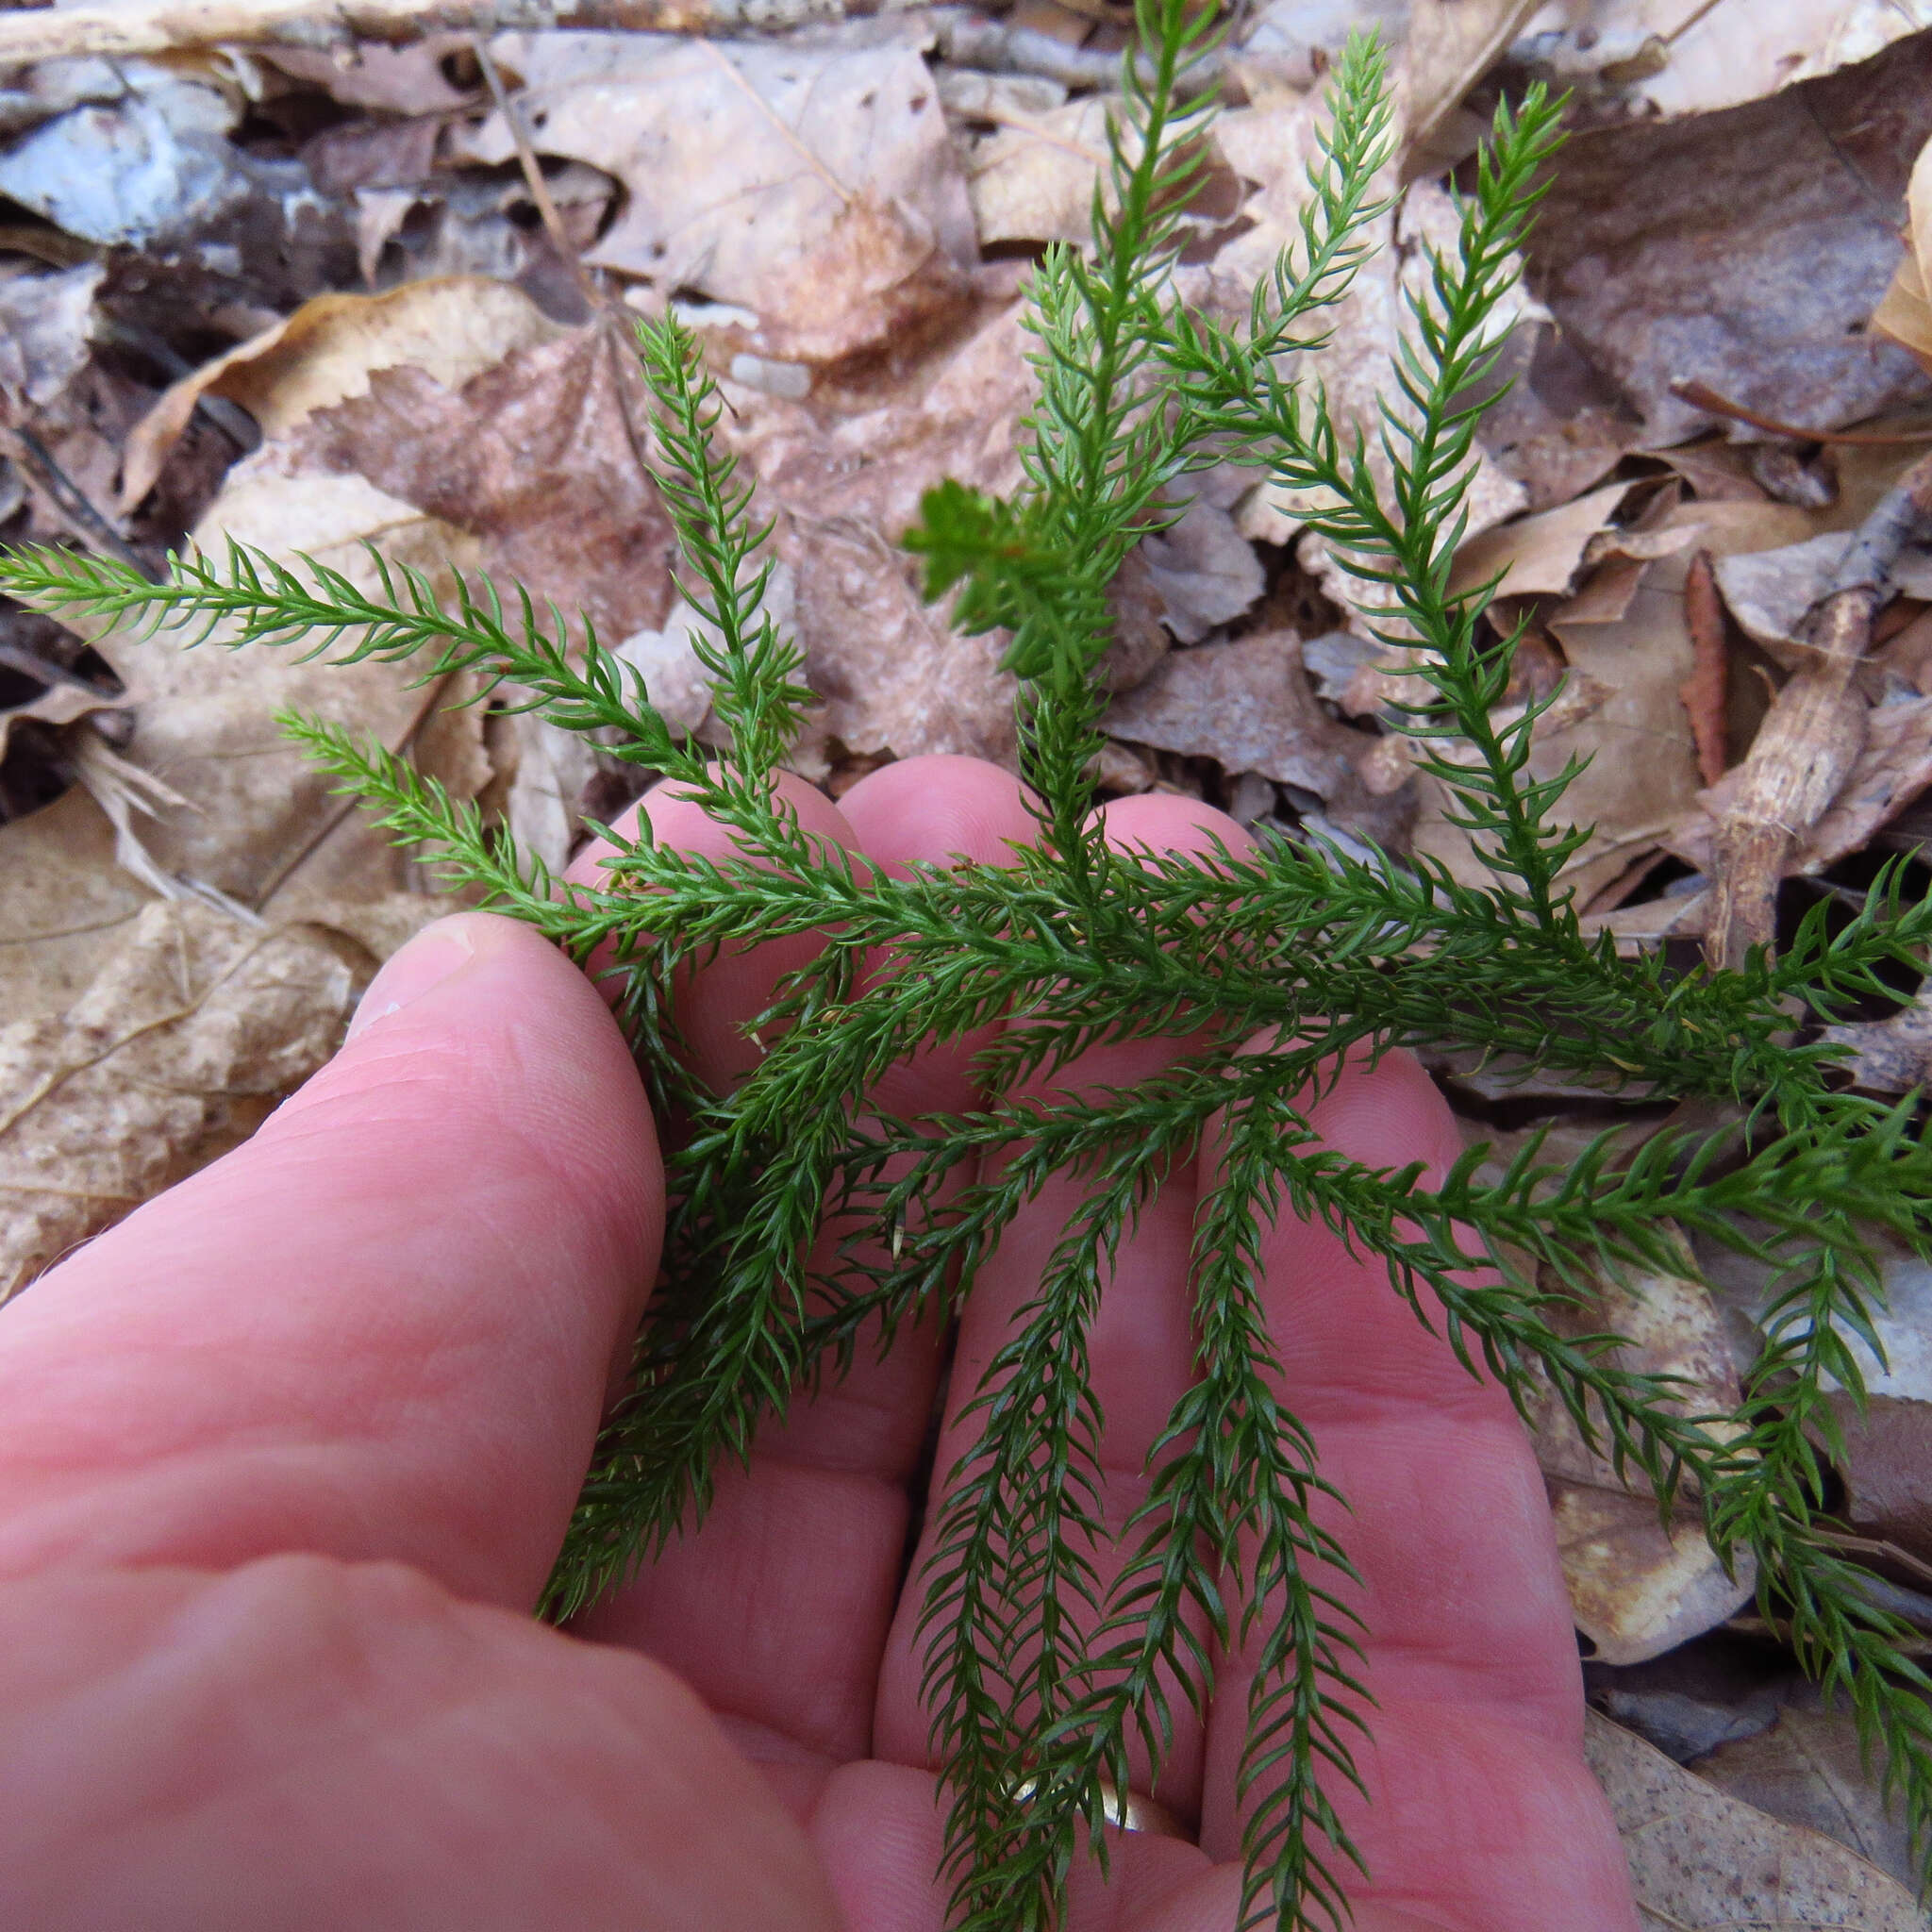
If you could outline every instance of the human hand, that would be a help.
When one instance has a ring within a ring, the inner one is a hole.
[[[940,1932],[940,1821],[917,1689],[917,1565],[901,1588],[910,1491],[942,1361],[939,1336],[915,1334],[766,1433],[748,1473],[726,1473],[707,1524],[565,1637],[529,1622],[658,1254],[663,1181],[651,1123],[622,1041],[591,987],[530,932],[470,914],[431,928],[383,969],[345,1049],[244,1147],[127,1219],[0,1312],[0,1924],[36,1927],[619,1927]],[[1575,1655],[1540,1479],[1514,1415],[1324,1232],[1287,1223],[1268,1240],[1267,1294],[1288,1388],[1355,1514],[1341,1527],[1361,1574],[1374,1739],[1357,1752],[1374,1803],[1345,1808],[1373,1874],[1355,1895],[1357,1928],[1625,1932],[1636,1924],[1614,1831],[1582,1762]],[[1238,1657],[1205,1724],[1183,1725],[1157,1795],[1194,1839],[1125,1834],[1110,1885],[1078,1874],[1069,1932],[1225,1932],[1236,1915],[1239,1824],[1229,1787],[1244,1713]],[[1182,1287],[1192,1198],[1183,1178],[1150,1209],[1108,1290],[1093,1338],[1110,1521],[1124,1516],[1190,1356]],[[888,863],[960,853],[991,860],[1032,828],[1009,778],[968,760],[889,765],[833,805],[799,789],[806,824]],[[1454,1123],[1411,1060],[1346,1075],[1315,1114],[1337,1145],[1377,1162],[1453,1158]],[[680,1018],[706,1072],[725,1078],[751,1049],[738,1030],[794,958],[781,945],[716,962],[689,989]],[[952,1407],[964,1400],[1069,1203],[1050,1189],[989,1263],[962,1326]],[[893,1070],[879,1099],[898,1113],[967,1104],[966,1053],[945,1048]],[[1198,847],[1216,813],[1153,797],[1113,808],[1108,835],[1127,843]],[[646,802],[662,839],[721,851],[723,835],[673,795]],[[1141,1077],[1173,1049],[1140,1041],[1081,1063],[1083,1080]],[[939,1470],[963,1447],[948,1419]]]

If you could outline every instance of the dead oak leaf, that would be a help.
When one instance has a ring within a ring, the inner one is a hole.
[[[777,358],[828,362],[886,342],[897,332],[961,302],[975,247],[967,192],[931,75],[909,38],[868,46],[835,46],[673,40],[662,37],[566,32],[496,37],[491,54],[524,81],[520,111],[540,153],[584,161],[616,177],[626,191],[621,215],[587,258],[647,283],[664,297],[684,290],[749,310],[758,319],[742,347]],[[515,158],[509,128],[497,113],[458,142],[465,158],[499,165]]]
[[[314,297],[280,323],[186,375],[165,391],[129,436],[124,459],[120,501],[125,511],[146,496],[203,396],[222,397],[248,410],[266,440],[283,436],[312,412],[366,393],[375,372],[405,364],[418,369],[452,390],[515,350],[551,341],[563,331],[520,291],[476,275],[417,280],[377,295],[332,292]]]

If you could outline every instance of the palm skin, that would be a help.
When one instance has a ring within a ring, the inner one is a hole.
[[[622,1040],[590,983],[526,930],[484,914],[435,926],[384,969],[342,1053],[239,1151],[136,1213],[0,1312],[0,1924],[37,1928],[652,1928],[652,1932],[941,1932],[940,1822],[918,1690],[917,1583],[900,1588],[914,1471],[941,1368],[940,1337],[916,1334],[766,1434],[748,1472],[725,1476],[708,1524],[566,1637],[526,1616],[558,1545],[662,1230],[662,1180],[654,1128]],[[1608,1814],[1581,1760],[1576,1660],[1539,1477],[1514,1416],[1326,1233],[1284,1221],[1270,1243],[1267,1293],[1288,1387],[1355,1513],[1342,1528],[1362,1576],[1375,1740],[1359,1753],[1374,1801],[1348,1813],[1372,1872],[1353,1899],[1362,1932],[1630,1932],[1636,1920]],[[1226,1932],[1237,1913],[1242,1662],[1232,1657],[1206,1723],[1182,1727],[1157,1794],[1195,1838],[1122,1836],[1110,1883],[1078,1875],[1067,1932]],[[1140,1496],[1141,1457],[1189,1368],[1183,1277],[1194,1191],[1183,1176],[1153,1207],[1108,1288],[1093,1340],[1110,1521]],[[972,760],[922,758],[885,768],[833,805],[799,787],[805,823],[887,865],[958,853],[991,860],[1031,827],[1010,779]],[[1378,1162],[1453,1158],[1454,1123],[1412,1061],[1346,1075],[1317,1116],[1335,1143]],[[720,961],[685,991],[682,1018],[707,1073],[724,1078],[754,1050],[738,1030],[790,959],[779,947]],[[958,1340],[955,1406],[1017,1307],[1069,1204],[1049,1194],[989,1263]],[[1184,850],[1237,830],[1199,806],[1145,798],[1112,808],[1109,838]],[[880,1103],[897,1112],[965,1103],[968,1048],[931,1051],[889,1075]],[[661,838],[717,851],[724,835],[663,792],[646,803]],[[1160,1042],[1117,1047],[1076,1077],[1130,1078],[1174,1049]],[[937,1466],[965,1446],[949,1417]]]

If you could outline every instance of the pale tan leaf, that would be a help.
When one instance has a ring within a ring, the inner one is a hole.
[[[187,801],[157,810],[142,828],[142,842],[166,874],[215,891],[258,911],[290,917],[308,899],[372,898],[406,887],[408,862],[281,733],[274,713],[290,707],[402,750],[415,744],[447,692],[413,688],[408,666],[371,661],[346,668],[263,643],[232,650],[216,641],[189,647],[193,630],[165,626],[142,640],[109,632],[95,641],[105,656],[142,677],[147,691],[124,754]],[[279,558],[304,551],[367,586],[375,578],[364,543],[376,541],[391,558],[418,565],[444,583],[450,561],[475,561],[475,542],[355,475],[289,477],[246,465],[236,473],[194,539],[216,553],[228,535]],[[480,755],[481,719],[473,708],[454,722],[468,746],[446,770],[459,796],[472,796],[488,775]]]
[[[242,1137],[332,1053],[375,959],[343,935],[310,924],[263,928],[194,903],[150,903],[88,990],[62,1013],[22,1019],[0,1028],[0,1301],[19,1290],[63,1253]]]
[[[1412,0],[1402,71],[1407,140],[1413,149],[1427,150],[1445,121],[1537,10],[1541,0]]]
[[[41,811],[0,824],[0,1013],[20,1022],[62,1010],[83,991],[121,936],[154,896],[115,863],[115,829],[84,788],[73,787]]]
[[[1585,1755],[1608,1798],[1628,1859],[1645,1932],[1923,1932],[1924,1921],[1909,1891],[1856,1854],[1813,1831],[1780,1822],[1719,1790],[1632,1734],[1591,1710],[1586,1717]]]
[[[1747,1557],[1727,1576],[1702,1533],[1700,1511],[1689,1499],[1665,1524],[1647,1484],[1621,1480],[1608,1459],[1589,1445],[1553,1391],[1546,1391],[1538,1409],[1534,1439],[1548,1488],[1576,1624],[1592,1642],[1595,1661],[1629,1665],[1659,1655],[1723,1622],[1752,1596],[1757,1579]],[[1683,1263],[1678,1273],[1648,1269],[1598,1277],[1596,1300],[1564,1318],[1565,1325],[1579,1331],[1617,1333],[1626,1339],[1615,1357],[1625,1369],[1679,1378],[1677,1406],[1697,1415],[1733,1408],[1742,1397],[1723,1313],[1699,1275],[1688,1246],[1678,1240]]]
[[[1591,539],[1606,527],[1630,490],[1628,484],[1613,483],[1564,505],[1494,528],[1466,540],[1457,556],[1452,590],[1461,591],[1500,576],[1496,595],[1567,594],[1574,587]]]
[[[1522,38],[1560,85],[1585,84],[1594,93],[1607,93],[1628,113],[1659,120],[1731,108],[1871,58],[1894,42],[1932,23],[1932,8],[1923,0],[1553,0],[1526,22]]]

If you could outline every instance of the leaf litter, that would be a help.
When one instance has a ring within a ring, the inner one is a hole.
[[[158,13],[147,55],[108,63],[77,41],[0,83],[0,537],[63,540],[142,560],[229,536],[359,572],[367,557],[509,577],[592,621],[672,715],[705,732],[710,696],[675,584],[622,320],[674,305],[702,332],[730,408],[723,429],[773,518],[774,608],[799,639],[816,702],[802,758],[834,791],[886,759],[937,750],[1016,758],[1001,639],[964,637],[922,599],[898,538],[942,476],[1005,490],[1032,387],[1020,297],[1043,245],[1084,239],[1123,29],[1103,1],[996,15],[885,15],[754,39],[543,30],[327,45],[174,46]],[[1588,758],[1573,805],[1598,827],[1569,875],[1590,921],[1625,947],[1730,948],[1869,891],[1876,865],[1932,832],[1932,531],[1909,529],[1849,632],[1822,640],[1836,575],[1932,431],[1932,10],[1907,1],[1276,0],[1241,11],[1175,288],[1210,312],[1240,314],[1300,217],[1324,68],[1352,27],[1374,25],[1402,50],[1406,128],[1378,257],[1290,374],[1315,376],[1372,437],[1406,297],[1424,284],[1478,123],[1498,95],[1541,76],[1575,89],[1573,121],[1494,381],[1513,385],[1484,422],[1459,581],[1500,580],[1499,617],[1524,626],[1512,707],[1541,703],[1535,769]],[[291,703],[382,738],[558,865],[636,789],[616,761],[468,689],[421,688],[394,670],[70,632],[0,610],[0,1293],[239,1138],[330,1053],[374,965],[445,902],[281,744],[273,713]],[[1917,1925],[1888,1814],[1841,1720],[1790,1690],[1775,1637],[1690,1523],[1663,1523],[1554,1414],[1538,1433],[1595,1701],[1590,1750],[1620,1817],[1644,1909],[1655,1925]],[[1280,837],[1325,836],[1476,876],[1473,853],[1391,729],[1404,659],[1351,608],[1346,573],[1301,530],[1295,503],[1237,471],[1195,475],[1117,584],[1104,786],[1198,795]],[[1932,1635],[1932,1294],[1922,1268],[1895,1260],[1864,1414],[1845,1397],[1831,1457],[1846,1526]],[[1624,1327],[1640,1365],[1725,1403],[1767,1291],[1690,1248],[1667,1281],[1600,1281],[1578,1324]],[[1903,1093],[1932,1072],[1932,999],[1903,987],[1836,1026],[1861,1087]],[[1445,1058],[1437,1071],[1474,1138],[1593,1132],[1562,1091]]]

